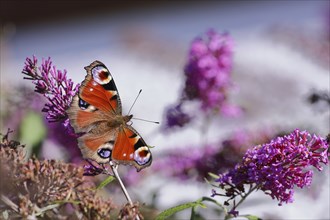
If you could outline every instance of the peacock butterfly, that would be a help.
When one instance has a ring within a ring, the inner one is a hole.
[[[70,107],[67,111],[71,124],[75,131],[81,135],[78,139],[78,145],[82,153],[84,158],[93,160],[99,163],[107,163],[111,161],[118,164],[134,165],[138,171],[151,165],[152,159],[151,153],[148,146],[136,130],[128,124],[134,115],[122,115],[122,106],[118,91],[112,76],[107,67],[101,61],[95,61],[85,68],[87,74],[79,89],[79,91],[74,97]]]

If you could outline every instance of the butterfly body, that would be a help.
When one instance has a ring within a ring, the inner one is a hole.
[[[134,115],[122,115],[122,109],[120,97],[112,76],[104,64],[99,61],[95,61],[86,67],[87,74],[79,89],[78,94],[74,97],[70,107],[67,111],[71,124],[75,131],[81,135],[78,139],[78,143],[84,158],[91,159],[99,163],[107,163],[110,161],[120,164],[134,165],[138,171],[150,165],[152,160],[151,153],[148,147],[142,138],[134,128],[129,123]]]

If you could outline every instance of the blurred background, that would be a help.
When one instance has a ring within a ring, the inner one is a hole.
[[[42,97],[33,92],[33,84],[23,78],[22,71],[26,57],[36,56],[41,64],[41,59],[50,57],[57,69],[66,70],[75,83],[80,83],[85,77],[85,67],[95,60],[101,60],[111,70],[122,100],[124,113],[128,111],[140,89],[144,90],[132,110],[135,117],[158,121],[160,125],[135,121],[133,126],[138,130],[148,144],[156,147],[152,149],[155,167],[159,170],[153,170],[152,166],[136,174],[134,168],[121,167],[120,171],[125,177],[133,198],[160,211],[183,202],[193,201],[203,196],[210,196],[212,187],[203,181],[194,167],[189,168],[187,177],[181,178],[171,172],[175,167],[170,162],[160,170],[156,162],[165,158],[168,152],[199,152],[207,143],[224,142],[241,132],[249,136],[251,146],[261,140],[270,139],[280,133],[290,132],[297,127],[324,136],[329,132],[329,104],[322,101],[311,102],[313,95],[329,94],[330,80],[329,72],[330,54],[329,50],[330,22],[329,1],[207,1],[179,2],[155,1],[112,3],[105,1],[33,1],[1,0],[0,5],[1,27],[0,37],[1,133],[9,127],[14,130],[15,137],[27,145],[28,150],[43,158],[51,158],[80,163],[78,159],[72,159],[72,155],[80,157],[75,143],[68,142],[58,125],[48,123],[41,112],[43,106]],[[187,61],[190,44],[194,38],[206,32],[210,27],[221,33],[228,32],[234,41],[234,52],[232,77],[235,85],[229,100],[244,109],[244,114],[236,118],[215,117],[208,126],[208,132],[202,132],[204,120],[197,118],[195,123],[183,128],[165,130],[167,108],[178,101],[184,85],[183,69]],[[311,188],[296,192],[293,203],[280,206],[268,196],[261,193],[253,196],[240,209],[241,214],[254,214],[266,219],[329,219],[329,167],[322,173],[316,173]],[[201,214],[206,218],[215,218],[217,214],[205,209]],[[177,214],[177,219],[188,219],[190,211]],[[124,202],[124,198],[119,189],[117,202]]]

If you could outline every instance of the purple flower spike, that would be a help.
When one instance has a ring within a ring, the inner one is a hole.
[[[202,105],[202,110],[216,109],[220,110],[222,105],[225,103],[227,98],[226,91],[232,84],[231,79],[233,44],[232,38],[227,34],[217,34],[214,30],[210,30],[206,33],[204,38],[200,37],[195,39],[192,43],[189,54],[189,58],[185,68],[186,84],[185,82],[184,96],[191,100],[200,100]]]
[[[274,199],[278,200],[280,205],[293,202],[294,186],[302,188],[311,184],[313,172],[307,168],[315,167],[319,171],[323,170],[321,164],[328,164],[329,149],[329,145],[326,140],[316,135],[312,135],[305,131],[300,131],[297,129],[290,134],[286,136],[273,139],[270,143],[256,146],[246,152],[242,162],[233,169],[226,173],[221,175],[218,180],[220,188],[224,189],[227,197],[229,197],[228,201],[233,199],[237,196],[242,196],[247,195],[253,190],[258,189],[263,191]],[[250,186],[250,191],[246,193],[243,191],[247,188],[243,186]],[[211,195],[215,195],[214,190]],[[232,210],[235,210],[235,204]]]
[[[230,104],[228,96],[231,88],[233,88],[233,84],[231,75],[233,59],[233,41],[229,34],[220,34],[211,29],[204,34],[203,36],[195,38],[191,44],[186,64],[184,68],[185,80],[185,84],[179,99],[175,107],[172,107],[167,110],[166,115],[167,123],[166,128],[179,127],[183,127],[200,115],[202,116],[219,115],[226,117],[236,117],[240,116],[244,113],[241,107]],[[183,112],[181,107],[186,105],[188,103],[198,104],[198,108],[193,107],[187,108],[187,112]],[[199,112],[194,110],[201,110]]]
[[[66,70],[57,70],[50,59],[44,60],[44,58],[40,67],[38,66],[36,57],[34,55],[32,59],[27,58],[22,73],[28,76],[23,78],[25,79],[32,80],[35,85],[35,91],[41,94],[48,99],[48,103],[46,103],[42,111],[47,113],[46,119],[50,122],[54,122],[59,121],[64,122],[68,117],[66,111],[69,107],[73,97],[78,91],[79,85],[74,86],[74,85],[71,79],[67,79]]]

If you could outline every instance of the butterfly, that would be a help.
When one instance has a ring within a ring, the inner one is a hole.
[[[135,166],[138,171],[151,165],[152,160],[152,156],[148,146],[139,134],[129,123],[134,115],[122,115],[122,107],[120,97],[112,75],[106,66],[101,61],[93,61],[90,65],[85,67],[87,74],[79,89],[78,93],[74,96],[71,105],[67,111],[70,122],[76,133],[81,135],[78,139],[78,145],[85,159],[90,159],[102,164],[112,161],[117,164],[131,165]]]

